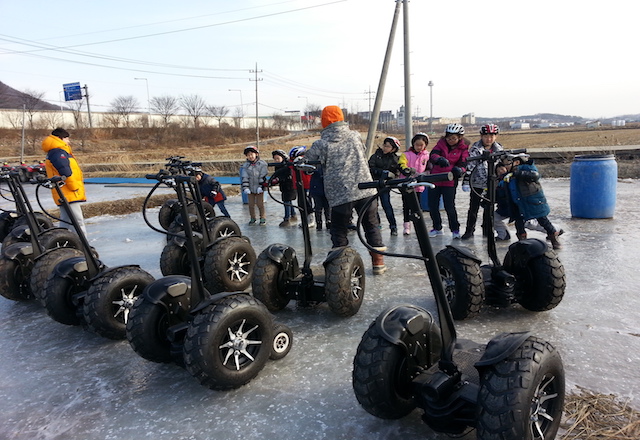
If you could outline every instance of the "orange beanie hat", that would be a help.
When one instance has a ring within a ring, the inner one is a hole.
[[[325,128],[332,123],[340,121],[344,121],[344,116],[342,110],[337,106],[328,106],[323,109],[321,117],[322,127]]]

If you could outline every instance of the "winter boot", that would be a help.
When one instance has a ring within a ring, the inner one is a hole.
[[[380,254],[370,251],[370,254],[372,258],[373,273],[374,275],[378,275],[382,274],[386,271],[387,267],[384,263],[384,256]]]
[[[403,225],[404,229],[403,234],[406,235],[410,235],[411,231],[411,222],[404,222]]]
[[[468,230],[470,229],[466,230],[464,234],[462,235],[461,239],[463,240],[467,240],[472,238],[474,234],[474,230]]]
[[[286,227],[291,226],[290,220],[288,219],[284,219],[279,225],[279,227]]]
[[[548,234],[547,239],[551,242],[553,250],[559,249],[562,247],[558,239],[559,233],[559,231],[557,231],[552,234]]]
[[[526,233],[519,234],[517,233],[516,235],[518,239],[519,240],[523,240],[527,239],[527,233],[525,232]]]
[[[390,234],[393,236],[397,236],[398,234],[397,230],[397,226],[396,225],[392,225],[391,227],[390,225]]]

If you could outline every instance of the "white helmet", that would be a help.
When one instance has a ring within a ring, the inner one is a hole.
[[[447,126],[445,130],[445,135],[448,134],[453,134],[464,135],[464,127],[460,124],[454,123],[447,125]]]

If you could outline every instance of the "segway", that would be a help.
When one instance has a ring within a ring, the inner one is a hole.
[[[151,283],[133,305],[127,327],[127,338],[134,351],[147,360],[162,363],[174,362],[184,367],[205,386],[217,390],[225,390],[240,387],[256,377],[269,359],[280,359],[287,355],[291,347],[292,335],[288,327],[274,323],[267,308],[246,292],[223,292],[212,294],[205,288],[199,264],[191,264],[191,276],[177,275],[166,276]],[[171,174],[162,169],[158,174],[145,177],[175,187],[179,200],[184,201],[186,197],[185,185],[194,182],[195,177]],[[185,243],[189,259],[194,262],[198,260],[196,244],[190,222],[184,222]],[[180,203],[182,213],[186,218],[188,209],[185,203]]]
[[[296,186],[298,205],[296,209],[300,210],[301,226],[304,243],[304,261],[300,267],[294,247],[284,244],[271,244],[259,254],[256,264],[252,284],[253,295],[264,303],[270,311],[276,312],[285,308],[290,301],[296,301],[298,306],[305,307],[318,303],[326,302],[333,313],[343,317],[348,317],[357,313],[363,302],[365,290],[365,272],[363,260],[356,250],[348,246],[331,249],[321,267],[311,269],[312,252],[308,224],[308,215],[304,190],[301,176],[302,172],[312,172],[316,169],[312,162],[302,160],[287,164],[296,175]],[[281,204],[287,203],[276,199],[268,189],[269,193],[274,201]],[[267,189],[271,186],[273,174],[267,183]]]
[[[496,184],[498,178],[495,174],[495,163],[501,159],[526,152],[526,150],[506,150],[493,153],[485,150],[481,156],[469,158],[468,161],[486,161],[488,173],[486,204],[484,222],[488,223],[487,246],[490,263],[482,265],[482,260],[466,247],[452,244],[437,253],[436,257],[454,319],[460,320],[476,316],[480,311],[483,304],[495,307],[508,307],[516,302],[528,310],[538,312],[551,310],[561,302],[566,288],[566,281],[564,268],[557,255],[543,240],[535,239],[520,240],[510,245],[502,263],[498,259],[494,229],[494,214],[496,198]]]
[[[193,179],[172,180],[167,176],[186,176],[169,170],[163,170],[162,177],[151,190],[145,199],[142,212],[146,224],[153,230],[167,235],[167,242],[160,256],[160,268],[163,275],[190,275],[192,263],[197,262],[204,276],[205,286],[211,293],[245,290],[250,285],[256,260],[256,254],[248,238],[241,235],[239,226],[229,217],[216,217],[212,219],[207,214],[207,203],[203,202],[197,182]],[[177,213],[175,223],[179,222],[180,226],[161,230],[150,222],[147,215],[148,202],[159,186],[165,183],[177,190],[180,185],[182,189],[172,207],[185,211]],[[196,248],[197,259],[192,259],[189,254],[187,244],[189,240],[193,241]],[[184,231],[185,223],[189,223],[194,236],[189,238]],[[198,168],[188,169],[183,166],[181,170],[190,174]],[[188,218],[189,222],[183,222],[181,218]]]
[[[53,223],[40,213],[35,213],[21,183],[18,173],[14,171],[0,174],[0,179],[8,184],[13,195],[16,206],[16,212],[20,214],[15,222],[14,227],[4,239],[0,259],[0,294],[6,298],[17,301],[33,300],[36,293],[30,287],[29,281],[36,259],[49,249],[67,247],[80,248],[80,241],[77,235],[65,228],[45,228]]]
[[[69,325],[85,325],[87,329],[109,339],[125,339],[125,328],[131,307],[146,285],[153,281],[154,277],[137,265],[125,265],[107,268],[90,246],[61,189],[63,179],[56,176],[46,181],[56,192],[61,202],[60,208],[65,210],[82,243],[82,255],[65,259],[57,263],[45,281],[41,299],[49,315],[58,322]]]
[[[413,305],[394,306],[382,312],[363,335],[353,362],[352,384],[357,400],[367,412],[382,419],[400,419],[419,407],[423,412],[422,419],[432,430],[453,435],[462,435],[475,428],[478,440],[553,440],[561,420],[565,391],[565,378],[561,357],[552,344],[527,332],[499,334],[485,344],[457,338],[454,321],[416,194],[412,187],[419,185],[428,186],[439,178],[452,179],[451,173],[391,180],[361,183],[359,188],[398,188],[405,196],[422,255],[381,253],[385,255],[418,259],[424,262],[436,303],[437,319],[426,309]],[[365,243],[359,230],[358,236],[371,251],[376,251]]]

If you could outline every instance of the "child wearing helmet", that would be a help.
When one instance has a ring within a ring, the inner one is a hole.
[[[487,161],[470,161],[467,165],[467,170],[463,184],[463,191],[470,191],[470,199],[465,232],[462,236],[462,240],[466,240],[473,237],[479,209],[481,204],[483,191],[487,189],[488,172]],[[474,157],[481,156],[485,150],[493,154],[504,149],[496,140],[500,128],[494,124],[486,124],[481,127],[480,131],[481,139],[472,144],[469,150],[469,157]],[[493,232],[489,230],[490,221],[487,217],[489,211],[486,207],[483,212],[483,219],[482,224],[483,236]]]
[[[275,170],[270,179],[271,184],[278,184],[284,204],[284,216],[283,220],[278,227],[286,227],[296,223],[296,211],[292,203],[296,198],[296,191],[293,182],[293,178],[289,165],[289,156],[284,150],[278,149],[271,152],[275,165]]]
[[[256,225],[255,207],[258,207],[260,219],[259,225],[263,226],[266,225],[266,215],[264,203],[263,187],[268,171],[266,162],[259,157],[259,150],[253,146],[248,146],[243,150],[247,160],[241,167],[240,171],[242,192],[247,195],[250,218],[249,225]]]
[[[399,165],[404,175],[411,175],[424,173],[427,169],[429,157],[429,153],[427,149],[429,142],[428,134],[420,132],[413,136],[411,143],[411,148],[400,155]],[[403,235],[409,235],[411,232],[411,220],[410,216],[409,205],[403,197]],[[419,186],[414,188],[415,193],[421,194],[424,190],[424,186]]]
[[[400,170],[398,163],[398,157],[397,153],[400,147],[400,141],[394,137],[388,137],[384,139],[383,143],[369,159],[368,163],[373,179],[377,180],[385,176],[385,173],[389,173],[398,174]],[[391,202],[391,192],[389,188],[384,188],[379,191],[379,198],[389,224],[391,235],[397,235],[397,224]]]
[[[439,201],[442,197],[453,239],[460,239],[459,225],[455,203],[456,188],[458,183],[458,179],[463,175],[466,169],[466,163],[469,153],[469,147],[464,137],[464,126],[455,123],[447,125],[444,135],[437,143],[430,153],[429,160],[433,166],[432,173],[452,172],[455,180],[435,183],[435,188],[429,191],[429,198],[428,196],[430,214],[433,224],[433,228],[429,234],[430,238],[443,235],[442,226],[442,220],[439,209]]]

